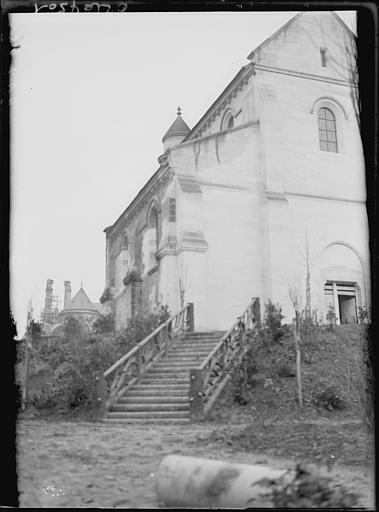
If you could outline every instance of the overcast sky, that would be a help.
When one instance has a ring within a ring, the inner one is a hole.
[[[247,55],[296,13],[290,12],[249,13],[236,13],[15,14],[11,16],[12,33],[20,48],[14,51],[11,75],[11,208],[10,260],[12,308],[20,335],[24,334],[28,302],[32,300],[35,318],[39,319],[44,303],[46,279],[54,279],[54,294],[63,300],[63,280],[71,280],[73,293],[78,290],[82,279],[86,291],[93,302],[98,302],[105,285],[105,236],[103,229],[114,222],[148,179],[158,168],[157,158],[163,151],[161,138],[175,119],[177,106],[181,106],[184,119],[191,128],[246,62]],[[354,13],[341,14],[345,22],[353,29]]]

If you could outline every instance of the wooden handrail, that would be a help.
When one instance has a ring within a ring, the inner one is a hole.
[[[104,372],[104,377],[107,377],[123,363],[127,361],[131,357],[145,345],[157,334],[162,330],[170,323],[179,315],[185,311],[188,305],[184,306],[177,314],[172,316],[162,324],[159,326],[150,334],[140,342],[111,366],[109,369]]]
[[[257,328],[260,324],[260,309],[259,298],[253,298],[249,305],[238,319],[216,345],[198,368],[194,368],[190,370],[190,407],[192,419],[201,419],[210,409],[224,387],[230,377],[229,372],[232,362],[242,356],[245,350],[246,330],[250,328]]]
[[[204,369],[209,362],[212,358],[218,351],[225,341],[234,330],[236,327],[240,322],[240,320],[237,320],[233,325],[222,338],[219,343],[217,343],[210,353],[203,362],[200,367],[200,369]],[[253,302],[252,302],[245,311],[244,313],[252,306]]]

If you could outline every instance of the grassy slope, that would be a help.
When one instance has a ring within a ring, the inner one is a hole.
[[[320,329],[310,342],[302,344],[302,369],[304,408],[300,409],[297,402],[296,377],[279,377],[278,370],[283,362],[294,363],[295,352],[292,348],[293,341],[290,337],[275,345],[261,350],[257,357],[257,384],[251,392],[251,399],[247,405],[242,406],[233,401],[232,386],[228,387],[213,408],[206,422],[215,426],[211,433],[197,439],[199,444],[224,446],[228,445],[233,449],[320,464],[367,465],[372,447],[367,430],[362,422],[363,414],[360,398],[360,391],[363,381],[360,363],[360,351],[362,342],[365,336],[365,329],[361,326],[337,327],[336,333]],[[344,397],[347,407],[343,410],[328,411],[312,404],[312,395],[314,391],[320,391],[327,386],[333,386]]]
[[[301,412],[297,402],[297,386],[296,377],[282,377],[277,373],[283,363],[288,363],[294,367],[296,358],[292,337],[288,336],[280,342],[265,346],[257,355],[257,363],[256,386],[251,390],[249,404],[241,406],[233,401],[231,383],[225,390],[222,396],[214,406],[209,417],[209,421],[241,421],[274,418],[290,419],[297,416],[301,413],[301,417],[316,418],[320,416],[346,418],[360,418],[362,411],[360,403],[360,391],[363,380],[360,358],[361,345],[365,335],[365,329],[361,326],[342,326],[336,328],[336,333],[320,327],[309,342],[302,342],[302,380],[304,408]],[[322,390],[329,386],[334,387],[344,399],[347,405],[346,410],[332,412],[316,407],[312,401],[313,394]]]

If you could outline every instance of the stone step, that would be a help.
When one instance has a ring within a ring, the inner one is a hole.
[[[163,362],[156,363],[153,368],[152,368],[148,371],[152,371],[154,369],[159,369],[163,371],[167,369],[170,369],[175,371],[178,370],[182,369],[187,370],[190,368],[196,368],[199,366],[199,362],[194,361],[194,362],[188,361],[190,362],[184,361],[161,361]]]
[[[186,332],[183,337],[183,338],[190,337],[204,337],[209,336],[214,337],[221,336],[221,337],[227,332],[225,331],[195,331],[191,332]]]
[[[189,411],[189,402],[185,403],[145,403],[141,404],[137,403],[127,404],[115,404],[110,408],[110,412],[149,412],[153,413],[158,412],[181,411]]]
[[[112,410],[116,410],[113,408],[117,405],[147,404],[188,404],[189,400],[188,395],[183,396],[151,395],[144,396],[144,395],[133,396],[129,395],[121,397],[118,401],[113,407]]]
[[[150,376],[155,376],[153,377],[161,376],[167,378],[184,378],[188,376],[189,374],[189,370],[191,370],[187,367],[173,368],[169,367],[165,368],[158,368],[152,367],[154,368],[149,369],[148,373],[146,373],[145,378],[149,377]]]
[[[196,350],[192,348],[193,349],[182,349],[174,350],[174,349],[166,354],[161,360],[172,357],[204,357],[210,353],[213,349],[214,347],[211,349],[202,349]]]
[[[179,340],[171,346],[173,346],[189,345],[193,346],[212,345],[216,344],[220,341],[218,338],[212,339],[204,339],[198,338],[200,339],[187,339]]]
[[[189,386],[185,389],[165,388],[159,389],[155,389],[155,386],[150,386],[149,385],[150,389],[146,389],[140,388],[136,389],[132,389],[126,392],[123,396],[127,397],[144,396],[155,396],[160,397],[158,396],[177,397],[188,396]]]
[[[119,426],[132,423],[133,424],[161,424],[189,424],[189,418],[183,417],[166,418],[162,417],[158,418],[138,417],[129,418],[131,417],[121,418],[108,417],[100,421],[108,426],[114,425]]]
[[[173,346],[166,354],[189,353],[187,352],[199,354],[206,353],[207,353],[214,349],[216,345],[196,347],[192,345],[188,345],[190,346]]]
[[[170,383],[162,384],[140,383],[135,385],[128,391],[126,393],[138,391],[164,391],[171,392],[175,391],[182,392],[188,391],[189,387],[189,379],[184,383],[173,383],[170,379]]]
[[[157,385],[170,384],[174,386],[174,385],[181,384],[189,384],[189,375],[187,375],[179,377],[175,377],[175,375],[171,375],[167,378],[166,375],[151,375],[149,376],[145,376],[141,384],[148,384]]]
[[[167,362],[168,364],[175,363],[198,363],[203,360],[205,356],[201,355],[202,356],[193,356],[189,357],[183,356],[178,356],[164,357],[166,358],[160,360],[160,363]]]
[[[155,411],[152,415],[152,411],[127,412],[117,412],[109,412],[107,418],[113,419],[129,419],[140,418],[142,419],[147,418],[157,420],[163,418],[170,418],[174,419],[179,418],[189,418],[189,411]]]

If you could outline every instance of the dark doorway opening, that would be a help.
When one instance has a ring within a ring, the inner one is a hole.
[[[357,315],[356,298],[355,296],[343,295],[338,294],[338,298],[340,315],[340,324],[357,324]]]

